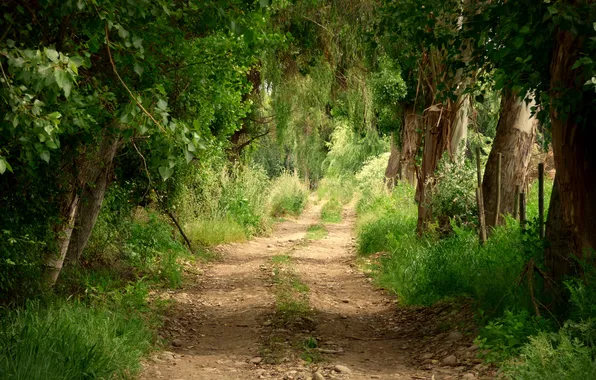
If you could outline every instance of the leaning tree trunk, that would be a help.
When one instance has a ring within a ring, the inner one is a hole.
[[[120,140],[118,135],[106,132],[100,144],[99,150],[81,167],[80,177],[84,179],[84,187],[76,218],[76,222],[68,249],[67,258],[68,263],[73,264],[78,263],[83,251],[86,246],[96,222],[109,184],[111,179],[111,173],[113,166],[113,160],[119,145]]]
[[[57,280],[62,269],[63,265],[69,246],[75,222],[76,213],[79,206],[80,200],[76,186],[72,185],[70,189],[64,194],[62,203],[60,209],[61,224],[56,228],[57,238],[57,252],[50,252],[45,258],[45,276],[47,287],[53,287]]]
[[[583,259],[585,253],[596,248],[596,150],[593,145],[596,140],[596,129],[593,124],[596,119],[596,109],[592,106],[596,100],[596,95],[593,90],[583,91],[582,87],[586,80],[580,76],[581,69],[572,69],[579,56],[584,40],[568,31],[561,30],[557,34],[550,70],[551,77],[550,88],[550,114],[552,129],[552,141],[556,171],[557,193],[550,205],[549,218],[547,225],[547,237],[552,244],[546,249],[545,258],[553,280],[561,282],[566,275],[575,274],[575,270],[573,257]],[[555,213],[559,220],[553,220]],[[570,106],[565,108],[561,104]]]
[[[482,187],[486,222],[487,227],[495,227],[495,214],[509,214],[513,213],[514,202],[516,187],[523,189],[526,182],[535,134],[537,121],[531,114],[531,106],[533,102],[529,104],[515,94],[509,92],[502,95],[500,114],[495,137],[485,170]],[[499,152],[502,156],[501,191],[500,210],[497,210],[497,165]],[[499,224],[503,223],[503,218],[499,218]]]

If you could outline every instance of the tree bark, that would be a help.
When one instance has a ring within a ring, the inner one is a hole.
[[[596,96],[593,90],[583,91],[583,85],[586,79],[581,76],[581,69],[571,68],[579,57],[584,42],[582,37],[575,36],[571,32],[561,30],[557,34],[550,70],[551,77],[550,86],[550,115],[552,127],[552,141],[555,161],[557,190],[553,192],[547,223],[547,238],[550,243],[545,253],[545,258],[553,280],[560,282],[567,275],[577,274],[573,258],[583,259],[586,252],[596,248],[596,183],[596,149],[592,146],[596,140],[596,129],[593,124],[596,119],[596,110],[593,106]]]
[[[98,217],[107,189],[111,180],[111,172],[113,168],[113,159],[118,149],[120,140],[118,135],[106,131],[100,143],[98,151],[85,161],[81,166],[81,171],[79,175],[83,188],[81,199],[77,212],[76,219],[76,224],[72,234],[70,244],[68,248],[67,259],[67,264],[77,264],[87,244]]]
[[[394,187],[396,183],[399,178],[400,172],[400,152],[395,141],[395,137],[393,131],[391,134],[391,149],[387,167],[385,173],[385,181],[386,185],[390,190]]]
[[[533,102],[529,104],[511,92],[502,95],[500,115],[495,138],[488,159],[484,174],[482,187],[486,221],[487,227],[494,227],[495,215],[497,211],[497,166],[498,154],[502,153],[502,169],[500,214],[513,214],[514,200],[516,187],[524,188],[529,169],[529,165],[537,126],[537,119],[531,116],[531,106]],[[503,223],[504,219],[499,217],[499,224]]]
[[[400,173],[401,177],[413,186],[416,186],[416,182],[417,178],[416,173],[416,156],[421,140],[421,133],[418,131],[419,127],[419,115],[417,115],[413,104],[409,104],[404,107],[403,125],[402,129],[401,144]]]
[[[444,152],[448,150],[451,139],[450,132],[450,127],[452,120],[450,116],[451,111],[447,109],[433,105],[426,110],[425,121],[425,132],[422,162],[421,166],[417,172],[417,184],[416,199],[418,203],[418,219],[417,228],[418,234],[422,234],[426,230],[428,222],[432,219],[432,211],[427,196],[430,189],[434,184],[434,174],[438,164]]]

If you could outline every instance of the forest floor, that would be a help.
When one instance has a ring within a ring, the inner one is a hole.
[[[160,334],[170,345],[167,350],[158,352],[145,361],[141,379],[203,380],[212,379],[437,379],[469,379],[492,378],[495,372],[478,360],[472,340],[476,336],[471,307],[448,303],[425,308],[397,306],[395,297],[377,288],[363,272],[355,253],[353,231],[356,217],[352,205],[344,207],[342,223],[324,225],[329,235],[312,240],[306,230],[319,223],[320,204],[309,207],[298,220],[286,220],[277,224],[271,236],[258,238],[251,241],[218,247],[218,259],[208,264],[200,263],[188,264],[186,285],[182,289],[155,294],[157,298],[173,300]]]

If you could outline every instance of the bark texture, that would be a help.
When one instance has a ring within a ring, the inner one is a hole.
[[[576,270],[570,257],[583,258],[585,253],[596,248],[596,149],[592,146],[596,140],[596,129],[594,125],[596,118],[596,111],[593,106],[596,96],[593,91],[583,91],[582,86],[586,79],[581,77],[581,69],[571,69],[578,58],[583,44],[583,39],[567,31],[558,31],[550,69],[551,76],[550,89],[551,104],[550,111],[554,157],[557,172],[556,176],[557,190],[550,207],[547,226],[547,238],[550,244],[546,251],[546,261],[554,281],[561,281],[565,275],[574,274]],[[569,105],[566,109],[561,104]]]
[[[60,211],[61,218],[63,222],[57,229],[57,252],[52,252],[47,255],[45,259],[46,273],[45,271],[46,282],[49,287],[54,286],[60,274],[69,246],[71,240],[71,236],[74,228],[76,213],[79,206],[80,200],[74,185],[67,194],[65,194]]]
[[[389,189],[392,189],[395,185],[398,179],[400,179],[400,152],[397,146],[393,132],[392,131],[391,138],[391,147],[390,156],[388,160],[388,164],[385,173],[385,178],[386,184]]]
[[[413,104],[409,104],[404,107],[404,112],[403,125],[401,137],[401,155],[399,169],[400,173],[400,177],[415,187],[416,185],[417,178],[416,173],[416,156],[421,140],[421,135],[418,131],[420,127],[419,119],[419,115],[417,115]]]
[[[113,160],[119,145],[119,137],[108,132],[102,139],[99,149],[95,154],[91,154],[81,165],[79,176],[83,187],[81,199],[76,216],[76,223],[71,238],[66,259],[69,264],[73,264],[78,262],[87,244],[94,226],[97,220],[105,195],[107,189],[111,180],[111,174],[113,167]]]
[[[537,124],[537,120],[531,116],[531,107],[533,103],[526,104],[524,100],[509,92],[502,95],[499,121],[497,125],[496,135],[488,159],[484,174],[482,187],[486,221],[487,227],[494,227],[495,215],[497,211],[497,168],[498,154],[502,153],[502,165],[501,198],[499,214],[513,214],[514,201],[516,187],[525,188]],[[504,222],[504,218],[499,218],[499,225]]]

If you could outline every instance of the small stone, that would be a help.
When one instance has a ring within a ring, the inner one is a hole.
[[[175,339],[173,340],[172,341],[172,346],[177,347],[182,347],[183,343],[181,339]]]
[[[251,365],[252,364],[260,364],[262,362],[262,358],[260,357],[255,357],[250,360]]]
[[[457,331],[453,331],[447,336],[446,341],[457,341],[463,339],[463,335],[461,332]]]
[[[263,325],[264,326],[270,326],[272,325],[272,321],[268,320],[264,322]]]
[[[468,350],[466,351],[470,351],[472,352],[477,350],[478,348],[478,346],[476,345],[472,345],[466,349]]]
[[[466,373],[468,374],[464,374],[462,378],[464,380],[475,380],[476,378],[476,376],[472,373]]]
[[[433,355],[432,353],[427,353],[422,355],[421,354],[421,359],[423,360],[432,359]]]
[[[325,380],[325,377],[318,371],[317,371],[313,373],[313,380]]]
[[[349,368],[345,366],[341,365],[336,365],[334,368],[336,372],[350,374],[352,373],[352,370]]]
[[[457,359],[455,355],[449,355],[442,360],[442,365],[449,366],[456,366],[457,364]]]

